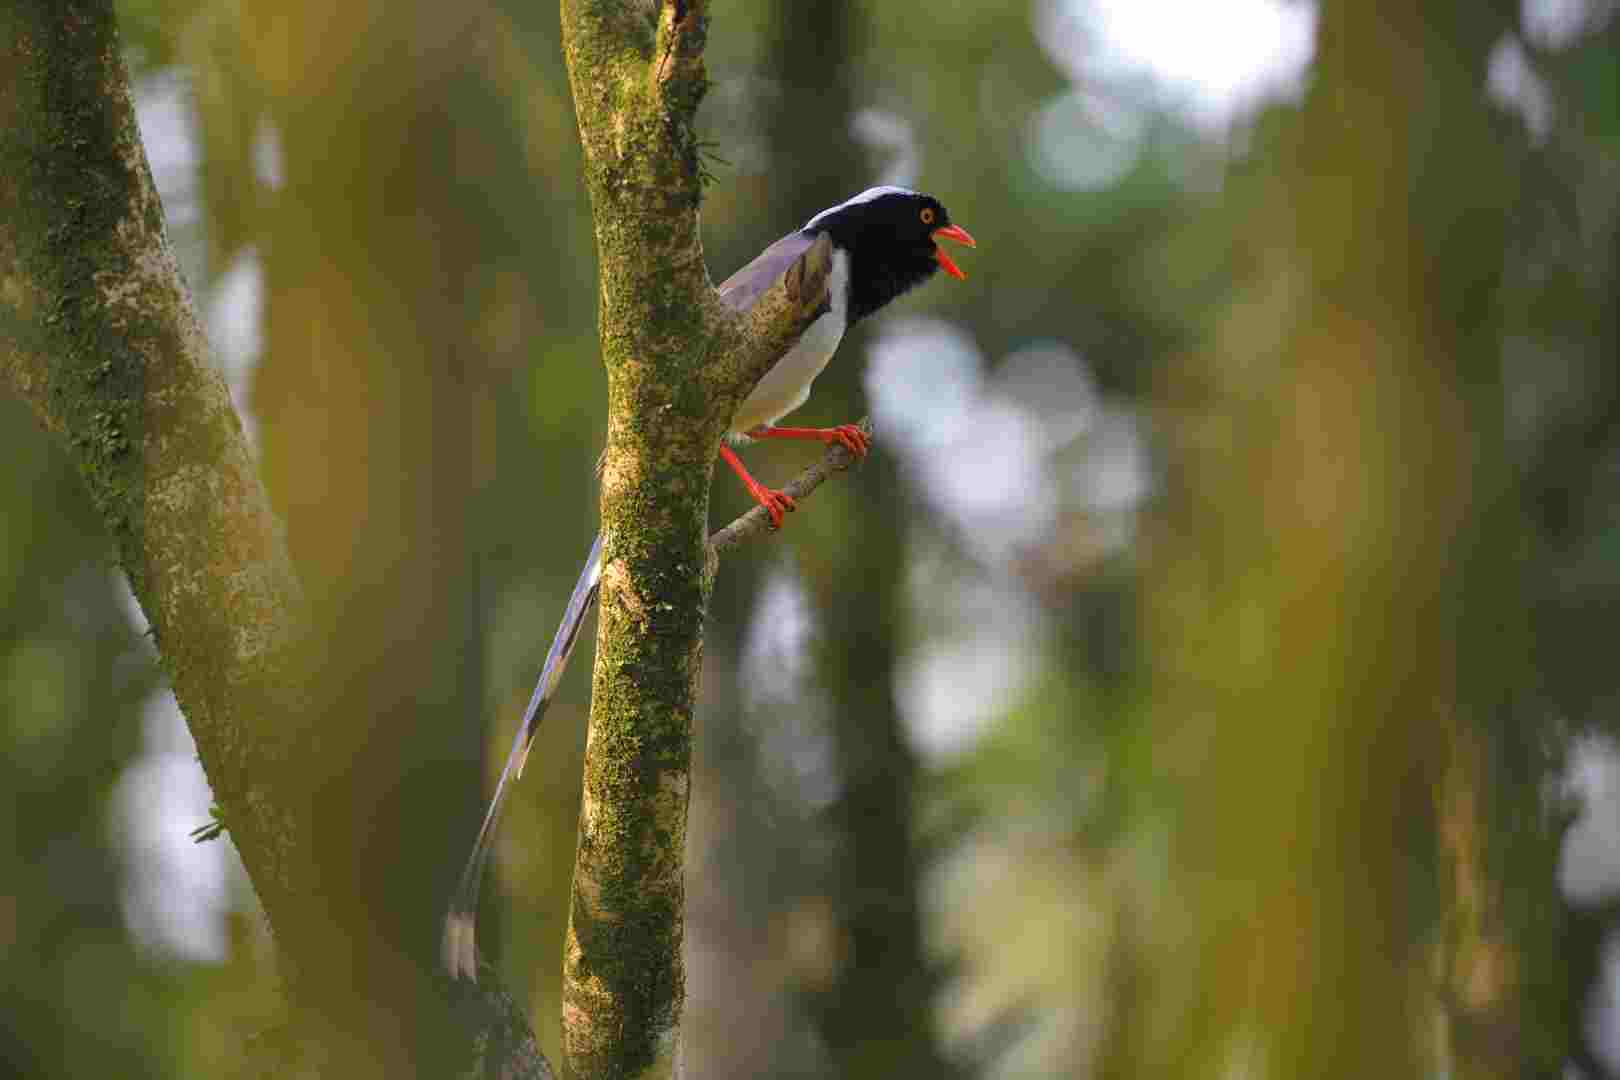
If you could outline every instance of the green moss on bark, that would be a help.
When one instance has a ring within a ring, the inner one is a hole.
[[[656,26],[634,16],[637,4],[562,0],[563,36],[583,148],[600,265],[600,337],[609,386],[609,444],[604,460],[601,508],[606,541],[593,698],[565,972],[564,1043],[571,1071],[580,1076],[666,1076],[672,1067],[684,992],[681,959],[684,854],[693,710],[701,661],[701,634],[710,583],[705,536],[710,478],[718,445],[740,399],[825,300],[825,250],[818,253],[818,271],[801,270],[742,317],[723,307],[704,269],[696,216],[703,184],[693,117],[708,84],[701,59],[708,23],[700,0],[659,4]]]
[[[129,312],[161,309],[165,298],[144,296],[109,310],[98,281],[131,274],[129,249],[121,239],[121,229],[162,227],[159,207],[142,197],[143,181],[129,168],[134,132],[110,4],[10,4],[0,16],[0,39],[11,54],[7,61],[19,75],[8,81],[14,115],[36,117],[38,122],[13,125],[0,145],[0,175],[8,176],[0,195],[0,259],[47,307],[42,321],[8,304],[7,322],[28,332],[28,346],[53,357],[45,388],[53,425],[68,433],[89,490],[118,546],[120,557],[138,591],[143,571],[137,541],[142,531],[142,457],[130,451],[143,437],[144,349],[169,347],[162,318],[131,318]]]
[[[704,376],[720,313],[702,264],[696,213],[702,189],[691,116],[706,87],[700,53],[685,36],[702,30],[702,12],[690,10],[679,27],[665,5],[656,27],[628,14],[633,6],[564,1],[564,42],[576,99],[601,267],[600,341],[609,379],[609,447],[604,470],[602,517],[608,536],[576,870],[565,964],[564,1041],[570,1068],[578,1076],[667,1075],[683,1003],[683,864],[694,702],[707,590],[704,547],[711,462],[727,416],[719,416]]]
[[[0,377],[67,443],[160,645],[160,655],[199,748],[209,779],[266,908],[281,929],[282,900],[297,890],[300,832],[292,824],[301,808],[276,798],[275,768],[286,758],[265,718],[298,713],[302,682],[292,646],[305,622],[302,597],[222,381],[207,364],[206,347],[164,233],[161,207],[142,151],[110,2],[23,0],[0,9],[0,331]]]

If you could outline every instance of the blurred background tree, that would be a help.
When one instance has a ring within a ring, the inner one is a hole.
[[[727,558],[711,611],[689,868],[688,1063],[697,1076],[1296,1074],[1607,1075],[1620,1070],[1620,1003],[1612,991],[1620,825],[1620,630],[1620,23],[1612,3],[1227,5],[1062,0],[929,6],[764,2],[711,5],[707,248],[716,279],[813,212],[873,182],[906,182],[936,193],[980,240],[966,285],[940,281],[852,336],[801,415],[807,424],[876,416],[880,450],[862,470],[824,488],[777,540]],[[553,8],[546,5],[329,5],[130,0],[117,6],[167,218],[330,639],[314,716],[324,753],[308,762],[333,900],[375,935],[352,943],[357,985],[334,989],[399,1011],[402,1056],[431,1036],[389,975],[430,961],[440,909],[594,523],[590,466],[603,440],[590,229]],[[13,830],[0,887],[0,1046],[25,1075],[220,1075],[275,1015],[275,964],[228,844],[189,844],[210,805],[79,482],[60,450],[5,400],[0,478],[0,735]],[[552,1058],[587,691],[575,674],[544,728],[503,834],[487,942]],[[796,470],[804,448],[751,449],[765,478]],[[716,521],[746,505],[719,483]]]

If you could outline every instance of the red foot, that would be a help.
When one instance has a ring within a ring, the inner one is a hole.
[[[754,479],[729,447],[722,445],[720,451],[721,458],[729,465],[742,481],[752,496],[766,511],[770,518],[772,529],[781,528],[784,512],[796,511],[796,502],[792,497],[783,492],[767,488]]]
[[[863,429],[853,424],[843,424],[830,429],[828,433],[857,458],[865,458],[870,446],[870,439]],[[829,444],[834,440],[829,439]]]
[[[827,445],[840,444],[857,458],[864,458],[870,447],[870,437],[856,424],[843,424],[832,428],[758,427],[746,432],[752,438],[772,438],[817,441]]]
[[[769,489],[762,486],[750,491],[753,496],[760,505],[764,507],[770,517],[773,529],[780,529],[783,521],[783,513],[796,510],[796,504],[793,498],[782,491]]]

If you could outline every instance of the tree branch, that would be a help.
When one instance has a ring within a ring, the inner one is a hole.
[[[785,486],[782,490],[796,500],[803,500],[833,475],[850,469],[858,460],[854,454],[840,444],[834,444],[827,449],[821,460],[812,464]],[[713,556],[739,546],[746,541],[769,533],[771,529],[769,516],[762,506],[756,506],[712,534],[709,539],[709,549]],[[870,438],[874,432],[869,417],[863,417],[857,424]]]
[[[197,317],[165,235],[162,212],[135,123],[127,77],[110,2],[27,0],[0,13],[0,334],[0,383],[26,401],[46,428],[63,438],[116,545],[119,561],[151,626],[163,665],[196,742],[214,794],[270,920],[285,945],[291,907],[310,895],[307,809],[280,797],[279,779],[294,756],[271,719],[302,713],[303,681],[296,647],[309,623],[306,602],[223,381],[210,364]]]

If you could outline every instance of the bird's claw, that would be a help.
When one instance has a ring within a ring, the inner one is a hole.
[[[752,493],[756,500],[766,511],[770,518],[772,530],[781,529],[784,512],[792,512],[797,509],[795,500],[784,492],[762,487]]]
[[[865,458],[870,446],[870,436],[857,424],[842,424],[827,430],[827,441],[829,445],[836,443],[842,446],[858,459]]]

